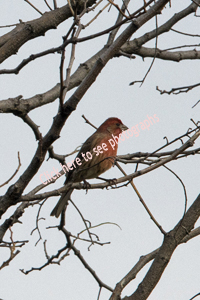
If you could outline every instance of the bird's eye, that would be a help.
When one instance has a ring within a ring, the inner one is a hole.
[[[117,126],[120,126],[120,123],[116,123]]]

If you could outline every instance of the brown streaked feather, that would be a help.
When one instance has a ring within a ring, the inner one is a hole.
[[[96,131],[96,132],[89,137],[82,146],[77,156],[81,161],[81,165],[75,168],[68,173],[65,183],[66,184],[70,182],[80,182],[87,179],[91,179],[97,177],[112,167],[116,157],[118,145],[116,144],[114,150],[108,141],[108,140],[112,138],[112,134],[118,137],[120,133],[124,130],[129,129],[117,118],[108,118]],[[58,217],[64,208],[68,201],[73,189],[69,189],[66,193],[62,194],[57,204],[50,215]],[[95,152],[93,152],[93,148],[102,145],[102,143],[106,143],[108,151],[104,151],[97,156]],[[85,153],[90,152],[92,155],[92,159],[87,161],[82,157],[81,153],[87,154]]]

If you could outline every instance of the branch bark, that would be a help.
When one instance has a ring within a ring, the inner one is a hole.
[[[128,283],[134,279],[139,271],[149,262],[153,259],[154,260],[145,277],[138,287],[136,291],[132,295],[124,297],[122,300],[143,300],[147,299],[150,294],[159,281],[162,275],[170,260],[173,253],[179,244],[186,242],[194,237],[200,233],[199,227],[192,231],[193,228],[200,215],[200,193],[197,198],[188,210],[187,212],[174,228],[174,229],[167,233],[164,239],[162,246],[147,255],[141,257],[137,264],[133,267],[131,271],[117,284],[109,300],[119,300],[122,291]]]
[[[159,0],[145,13],[134,20],[120,35],[116,40],[101,56],[97,61],[92,69],[85,78],[75,92],[64,105],[62,114],[59,112],[54,118],[53,123],[47,134],[39,141],[37,150],[30,164],[25,171],[21,176],[16,183],[9,187],[5,195],[1,198],[0,205],[0,216],[12,205],[16,204],[23,191],[33,177],[37,172],[43,162],[48,149],[54,141],[58,139],[61,131],[66,121],[71,114],[76,108],[78,104],[86,92],[94,82],[101,71],[105,66],[110,59],[118,52],[121,47],[132,35],[139,28],[162,10],[169,0]]]
[[[49,12],[44,13],[40,18],[31,21],[19,23],[14,29],[0,38],[0,64],[5,60],[12,55],[17,53],[21,46],[25,44],[28,41],[35,38],[40,36],[44,36],[47,31],[51,29],[56,29],[58,25],[64,21],[72,16],[71,9],[70,11],[69,5],[66,5],[62,7]],[[97,0],[87,0],[87,7],[92,6]],[[79,1],[81,5],[79,5],[79,11],[81,12],[84,8],[84,1]]]
[[[140,55],[140,50],[142,46],[143,45],[154,38],[158,35],[158,36],[169,31],[175,24],[184,18],[197,10],[198,6],[199,3],[200,5],[200,0],[197,0],[196,3],[193,3],[181,11],[177,13],[170,19],[167,22],[160,26],[156,29],[149,32],[148,32],[142,36],[129,42],[126,42],[121,48],[122,51],[128,54],[136,54]],[[154,51],[153,56],[151,52],[151,57],[155,57],[155,48],[153,49],[148,48],[143,48],[143,53],[146,49]]]
[[[142,58],[149,57],[155,57],[163,60],[167,60],[176,62],[180,62],[182,60],[189,60],[189,59],[193,60],[200,59],[200,51],[197,51],[196,49],[185,51],[161,51],[163,50],[156,48],[158,49],[153,48],[141,47],[138,49],[136,50],[134,49],[133,48],[131,52],[129,45],[127,48],[128,50],[124,47],[123,51],[128,54],[133,54],[141,56]]]

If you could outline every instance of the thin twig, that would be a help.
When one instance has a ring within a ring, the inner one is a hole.
[[[82,116],[84,120],[85,120],[87,124],[91,125],[93,128],[97,129],[97,127],[90,122],[83,114]]]
[[[0,266],[0,270],[9,265],[9,264],[20,252],[18,249],[16,252],[11,255],[10,254],[10,258],[1,264],[3,265]]]
[[[180,34],[193,37],[200,37],[200,35],[196,34],[191,34],[182,32],[171,28],[171,31],[173,31]]]
[[[158,90],[162,96],[163,93],[164,94],[170,94],[168,95],[172,94],[176,95],[182,93],[186,93],[193,89],[194,88],[198,87],[199,85],[200,87],[200,83],[198,83],[193,85],[180,87],[174,88],[173,87],[170,91],[162,90],[159,89],[157,85],[156,90]]]
[[[57,9],[57,1],[55,0],[53,0],[54,8],[55,9]]]
[[[192,300],[198,296],[200,296],[200,293],[197,294],[188,300]]]
[[[100,287],[99,290],[98,294],[97,299],[98,300],[100,299],[100,295],[101,293],[102,287]]]
[[[48,199],[46,199],[40,204],[39,202],[39,208],[36,218],[36,227],[32,230],[31,235],[32,235],[35,230],[37,230],[39,235],[39,237],[36,243],[35,244],[36,247],[37,245],[38,244],[41,239],[42,241],[42,237],[39,227],[39,220],[44,220],[46,219],[42,218],[39,219],[40,212],[43,205],[46,201]]]
[[[23,113],[22,115],[18,115],[18,117],[20,117],[33,131],[33,132],[35,135],[36,140],[39,140],[41,137],[41,132],[39,130],[39,126],[35,124],[31,118],[30,118],[28,114],[24,115]]]
[[[0,188],[9,183],[14,177],[18,172],[21,166],[20,153],[18,150],[18,166],[16,170],[12,176],[5,182],[1,185],[0,184]]]
[[[62,51],[61,55],[60,68],[60,97],[59,95],[60,109],[62,113],[63,110],[63,106],[64,100],[63,93],[64,89],[64,85],[63,81],[64,83],[63,72],[64,67],[65,55],[65,47]]]
[[[76,44],[72,44],[71,54],[68,67],[66,71],[66,74],[65,87],[63,91],[63,97],[64,99],[67,93],[70,81],[71,70],[73,65],[73,63],[75,59],[75,52]],[[75,34],[75,30],[74,29],[73,36],[74,38],[78,38],[78,37],[80,33],[83,28],[82,24],[79,21],[78,24],[78,28]]]
[[[196,103],[197,104],[195,104],[191,107],[194,108],[200,101],[199,99]]]
[[[108,46],[112,44],[118,31],[120,27],[118,27],[112,31],[109,35],[107,43]],[[125,12],[126,9],[128,12],[127,8],[128,2],[129,4],[130,0],[125,0],[124,2],[123,0],[123,4],[121,8],[121,11]],[[117,24],[121,22],[123,18],[123,15],[120,13],[119,13],[116,21],[115,24]],[[130,14],[129,15],[130,17]]]
[[[124,11],[120,9],[118,5],[113,2],[112,0],[108,0],[112,6],[113,5],[120,13],[120,14],[128,20],[132,19],[131,18],[130,16],[125,16],[127,15],[123,12]]]
[[[155,258],[160,249],[161,248],[158,248],[153,251],[145,255],[142,255],[139,260],[134,266],[121,280],[116,286],[116,287],[113,294],[115,293],[115,297],[116,295],[120,295],[122,291],[132,280],[136,278],[137,275],[140,271],[145,266],[152,260]],[[200,227],[198,228],[193,230],[186,236],[181,240],[179,244],[181,244],[185,242],[187,242],[196,236],[198,236],[200,233]],[[111,296],[109,300],[113,300],[112,296]],[[118,298],[113,298],[116,299]]]
[[[157,35],[158,29],[158,22],[157,15],[155,16],[156,24],[156,30],[155,45],[155,53],[152,61],[149,68],[146,73],[144,77],[141,82],[140,87],[142,86],[144,82],[152,67],[154,63],[156,58],[156,54],[158,41],[158,33]],[[132,85],[136,83],[136,81],[132,82],[128,85]],[[140,82],[139,80],[138,82]]]
[[[71,0],[67,0],[70,10],[73,16],[75,16],[75,14],[71,4]]]
[[[44,0],[44,1],[49,9],[52,11],[52,9],[48,3],[47,0]]]
[[[98,283],[100,287],[103,287],[112,292],[113,292],[113,289],[109,286],[102,282],[99,277],[98,277],[94,271],[86,261],[83,257],[78,249],[73,245],[71,245],[71,248],[76,256],[77,256],[87,270],[88,270]]]
[[[170,142],[168,142],[163,146],[162,146],[156,150],[145,157],[145,159],[148,158],[148,157],[153,155],[159,151],[172,144],[175,143],[175,142],[180,140],[184,137],[188,137],[188,133],[192,133],[196,131],[197,130],[196,128],[194,129],[189,132],[188,131],[184,134],[180,136],[177,138],[176,138]],[[173,153],[171,155],[175,152],[173,150]],[[181,154],[183,153],[182,151]],[[198,129],[200,129],[199,127]]]
[[[79,209],[71,199],[68,201],[70,201],[78,212],[81,217],[81,219],[82,219],[88,233],[91,243],[93,243],[93,240],[89,229],[87,225],[87,223],[80,210]]]
[[[137,195],[138,196],[140,201],[149,215],[152,220],[163,234],[166,235],[166,233],[162,227],[156,220],[150,211],[143,199],[138,190],[133,182],[133,179],[130,183],[135,191]],[[120,165],[117,162],[115,163],[119,170],[126,176],[127,176],[126,172],[122,169]]]
[[[172,50],[184,48],[195,47],[200,47],[200,44],[190,44],[188,45],[183,45],[169,48],[161,50],[159,50],[161,53]]]
[[[110,4],[109,3],[107,4],[100,10],[99,11],[86,25],[83,25],[84,27],[85,28],[91,24],[94,20],[98,18],[98,17]]]
[[[195,129],[197,130],[195,134],[190,138],[180,147],[174,150],[172,154],[169,156],[160,160],[153,165],[146,168],[133,173],[127,176],[122,177],[118,179],[116,179],[116,183],[121,183],[137,177],[147,173],[158,168],[163,165],[169,162],[174,160],[179,154],[184,152],[187,148],[192,147],[195,141],[200,135],[200,130]],[[26,201],[41,200],[48,197],[53,196],[57,196],[65,192],[70,188],[78,189],[82,189],[84,188],[84,184],[78,183],[74,183],[72,184],[70,183],[61,188],[60,189],[35,195],[25,195],[20,197],[18,201],[20,202],[22,201]],[[107,187],[111,185],[109,182],[106,182],[102,184],[93,184],[88,187],[88,189],[102,189]],[[172,143],[170,141],[170,143],[160,148],[161,149]],[[157,152],[159,150],[157,150],[153,152]]]
[[[187,194],[185,186],[182,180],[181,179],[175,172],[165,165],[162,166],[164,167],[168,170],[173,174],[174,174],[176,178],[180,181],[183,187],[185,198],[185,206],[183,216],[183,218],[186,212],[187,206]]]
[[[23,0],[26,2],[32,7],[39,13],[42,15],[44,14],[38,9],[31,3],[29,3],[31,2],[27,0]]]
[[[15,23],[17,24],[5,25],[0,26],[0,28],[4,28],[16,26],[20,23]]]
[[[46,50],[36,54],[34,54],[25,59],[14,69],[6,69],[0,70],[0,74],[12,74],[10,73],[18,74],[21,69],[31,61],[37,58],[42,57],[49,54],[62,51],[68,44],[73,43],[77,43],[87,41],[98,37],[109,33],[111,31],[118,27],[119,27],[127,22],[127,19],[125,19],[120,22],[114,25],[107,29],[92,35],[85,37],[77,39],[71,39],[67,40],[61,45],[57,47]],[[143,5],[142,7],[133,13],[130,17],[133,18],[141,11],[143,10]],[[150,0],[147,4],[147,6],[151,4],[155,0]]]

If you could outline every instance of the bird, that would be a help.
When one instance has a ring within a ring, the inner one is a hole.
[[[97,129],[83,144],[79,152],[74,160],[73,166],[76,168],[68,168],[70,169],[66,176],[65,185],[69,183],[81,182],[83,181],[88,184],[85,179],[91,179],[96,178],[103,173],[108,170],[113,166],[117,154],[119,138],[122,131],[126,131],[128,127],[122,123],[120,119],[113,117],[109,118],[97,128]],[[52,211],[50,215],[58,218],[63,210],[70,199],[71,193],[73,192],[73,188],[68,188],[70,189],[62,194],[58,202]]]

